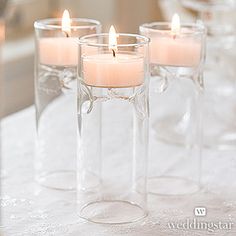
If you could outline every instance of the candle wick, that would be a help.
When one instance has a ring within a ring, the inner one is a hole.
[[[116,54],[114,49],[112,49],[113,57],[116,57]]]
[[[69,33],[65,31],[63,31],[67,38],[69,38]]]

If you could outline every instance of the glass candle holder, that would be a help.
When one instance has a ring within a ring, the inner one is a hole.
[[[140,33],[150,38],[150,69],[151,73],[150,88],[150,107],[149,166],[148,191],[154,194],[174,195],[195,193],[199,188],[200,182],[201,146],[202,139],[201,134],[201,100],[203,89],[202,75],[204,60],[205,36],[205,29],[203,25],[191,24],[182,24],[177,35],[172,33],[170,23],[153,23],[140,25]]]
[[[141,219],[147,215],[146,200],[146,175],[147,153],[148,127],[148,44],[149,40],[143,36],[132,34],[118,34],[116,49],[113,50],[109,49],[109,34],[98,34],[80,38],[80,65],[78,83],[78,115],[79,151],[78,158],[77,183],[79,215],[83,218],[96,223],[113,224],[131,223]]]
[[[75,188],[76,184],[76,180],[77,130],[76,105],[77,81],[78,45],[77,41],[80,36],[100,32],[101,26],[98,21],[87,19],[70,19],[71,26],[68,32],[63,31],[61,19],[47,19],[35,22],[36,50],[35,73],[35,99],[37,126],[37,131],[35,167],[36,180],[42,185],[51,188],[63,190],[71,190]]]
[[[203,21],[207,28],[207,51],[206,64],[204,74],[205,81],[204,110],[204,146],[208,148],[219,149],[236,149],[236,128],[234,123],[236,118],[235,113],[236,103],[235,78],[236,70],[235,66],[236,54],[236,19],[235,15],[236,7],[236,0],[224,0],[226,1],[216,0],[207,1],[199,0],[181,0],[182,5],[187,8],[196,11],[199,18]]]

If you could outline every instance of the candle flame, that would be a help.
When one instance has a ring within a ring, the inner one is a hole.
[[[70,16],[68,10],[64,10],[62,20],[62,30],[66,35],[68,38],[71,32],[71,23]]]
[[[172,18],[171,29],[171,33],[175,36],[179,34],[180,32],[180,19],[179,15],[175,13]]]
[[[110,28],[109,33],[109,50],[112,50],[113,51],[113,55],[114,53],[117,49],[117,35],[114,27],[113,24]]]

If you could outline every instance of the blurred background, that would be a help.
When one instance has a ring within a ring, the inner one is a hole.
[[[181,13],[182,20],[194,20],[194,15],[181,7],[177,0],[100,0],[98,1],[90,0],[6,0],[1,0],[0,7],[4,11],[4,15],[6,34],[5,41],[2,45],[2,63],[5,70],[1,70],[4,80],[4,98],[5,102],[4,116],[8,115],[27,107],[33,104],[34,100],[33,83],[34,85],[34,30],[33,25],[35,20],[46,18],[57,17],[61,18],[64,9],[68,9],[72,17],[91,18],[99,20],[103,25],[103,30],[107,31],[111,24],[114,24],[118,32],[138,32],[138,27],[141,23],[155,21],[161,21],[170,20],[173,13],[176,12]],[[2,23],[0,34],[4,31],[4,24]],[[0,35],[1,41],[3,41],[3,36]]]

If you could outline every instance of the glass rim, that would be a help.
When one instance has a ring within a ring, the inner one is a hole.
[[[78,42],[80,45],[84,45],[98,47],[108,47],[110,46],[109,43],[95,43],[92,41],[90,41],[88,40],[97,37],[105,37],[109,38],[109,33],[101,33],[99,34],[92,34],[83,36],[79,38]],[[151,40],[147,37],[139,34],[121,33],[117,33],[117,36],[120,37],[129,37],[142,39],[142,41],[135,43],[127,43],[123,44],[117,43],[116,47],[125,47],[136,46],[145,45],[149,43],[150,41]]]
[[[63,22],[61,18],[48,18],[46,19],[38,20],[34,22],[34,27],[35,29],[50,30],[58,30],[62,29],[62,25],[60,24],[59,25],[55,23],[59,23]],[[71,30],[80,29],[96,28],[97,26],[101,26],[101,23],[97,20],[86,18],[71,18],[71,22],[82,23],[88,23],[88,25],[71,25]]]
[[[157,32],[164,33],[166,29],[167,30],[170,30],[171,28],[171,22],[152,22],[150,23],[145,23],[139,26],[139,30],[141,31],[144,30],[148,30],[152,32]],[[182,28],[188,29],[192,29],[194,31],[188,32],[181,32],[182,37],[183,36],[194,35],[202,34],[202,35],[206,34],[206,28],[202,22],[200,21],[196,23],[181,23],[180,26]],[[161,28],[152,28],[157,26]],[[165,26],[167,28],[164,28]],[[160,27],[164,27],[162,28]]]

